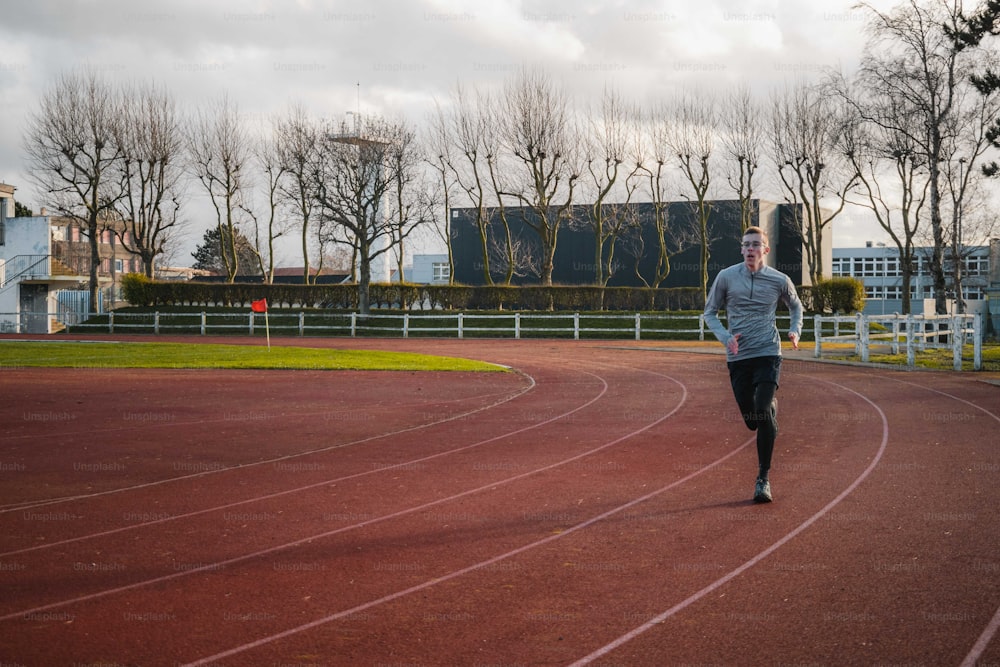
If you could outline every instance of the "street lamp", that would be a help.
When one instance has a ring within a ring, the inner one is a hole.
[[[958,161],[958,189],[955,202],[956,210],[954,223],[953,236],[954,285],[956,298],[956,314],[964,314],[964,302],[961,283],[962,277],[962,265],[964,250],[962,243],[962,214],[964,194],[963,170],[966,159],[962,156]]]

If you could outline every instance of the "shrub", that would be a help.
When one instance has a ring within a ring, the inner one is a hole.
[[[150,287],[152,282],[148,277],[143,274],[137,273],[128,273],[122,277],[120,283],[123,296],[130,304],[137,306],[148,306],[153,305],[153,298]]]
[[[848,277],[839,277],[821,281],[811,288],[810,293],[812,303],[804,303],[807,309],[817,312],[852,313],[863,310],[865,301],[864,286],[862,282],[854,278]]]

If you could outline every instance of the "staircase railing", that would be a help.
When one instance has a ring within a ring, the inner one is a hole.
[[[0,259],[0,290],[6,289],[10,285],[25,277],[41,277],[50,275],[49,261],[50,255],[18,255],[5,260]]]

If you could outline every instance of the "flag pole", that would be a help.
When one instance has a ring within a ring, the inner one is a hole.
[[[262,312],[265,316],[265,326],[268,352],[270,349],[269,320],[267,298],[251,301],[251,309],[252,313],[258,313]]]

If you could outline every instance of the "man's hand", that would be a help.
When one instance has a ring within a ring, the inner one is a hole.
[[[741,334],[734,334],[729,340],[726,345],[727,349],[730,354],[734,356],[738,354],[739,346],[738,340],[741,336]]]
[[[788,334],[788,336],[794,350],[798,350],[799,348],[798,344],[799,340],[799,335],[793,332]]]

